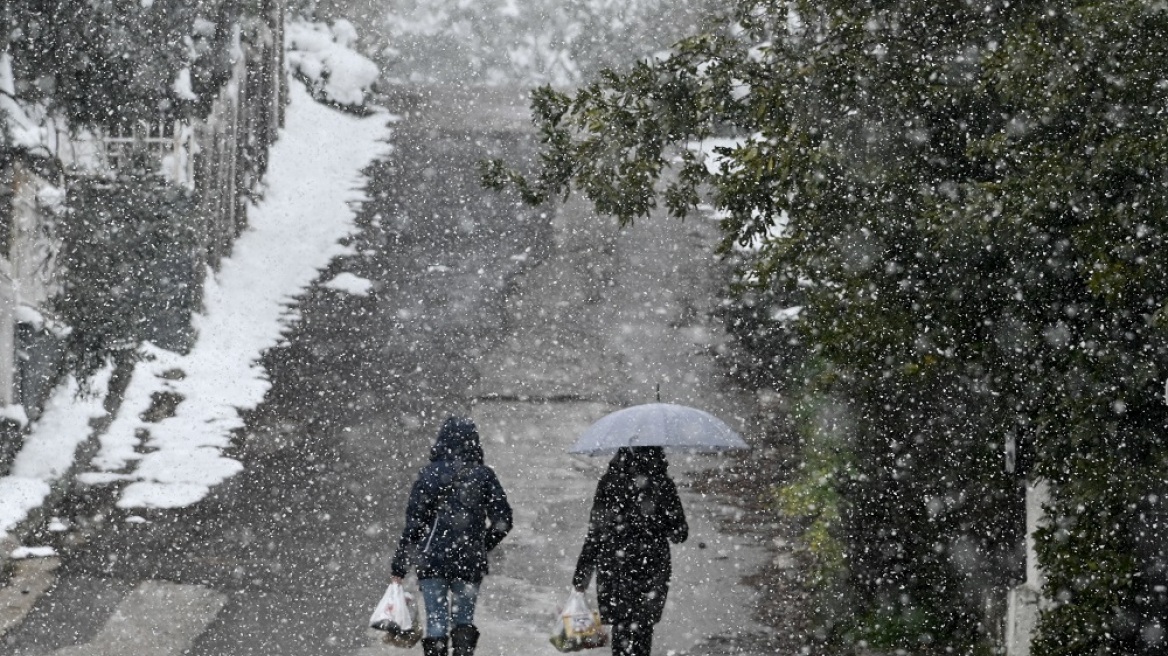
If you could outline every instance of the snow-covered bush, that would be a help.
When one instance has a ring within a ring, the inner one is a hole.
[[[348,20],[339,20],[330,25],[300,20],[289,23],[286,34],[287,60],[294,74],[306,84],[313,95],[319,100],[350,108],[362,108],[368,100],[381,71],[376,64],[353,49],[357,38],[356,28]]]

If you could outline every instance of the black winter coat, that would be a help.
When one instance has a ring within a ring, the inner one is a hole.
[[[599,610],[604,624],[636,622],[643,626],[657,623],[661,618],[667,596],[671,571],[670,542],[681,543],[688,538],[688,527],[675,484],[666,472],[666,463],[661,449],[652,446],[619,450],[599,483],[593,505],[587,537],[577,562],[573,584],[578,589],[586,588],[594,572],[596,573]]]
[[[441,578],[479,583],[488,571],[487,555],[511,529],[512,512],[501,484],[492,469],[483,464],[479,435],[470,419],[452,417],[443,424],[431,453],[431,462],[422,469],[411,491],[406,514],[406,523],[391,565],[392,574],[403,578],[411,565],[416,564],[418,579]]]

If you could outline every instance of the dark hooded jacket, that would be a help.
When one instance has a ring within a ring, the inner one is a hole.
[[[573,584],[578,589],[585,588],[595,571],[600,615],[605,624],[627,623],[654,624],[661,620],[671,575],[671,558],[669,542],[682,543],[688,538],[688,528],[676,486],[667,473],[667,464],[660,447],[620,448],[598,485],[585,543],[577,562]]]
[[[476,427],[470,419],[450,416],[442,426],[431,452],[431,461],[421,471],[411,491],[406,514],[406,522],[391,568],[394,576],[404,577],[410,566],[416,564],[419,579],[432,578],[454,579],[478,583],[488,571],[487,555],[511,529],[512,512],[501,484],[492,469],[483,464],[483,454]]]

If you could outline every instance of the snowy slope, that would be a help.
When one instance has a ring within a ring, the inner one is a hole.
[[[259,359],[264,350],[275,345],[296,315],[288,306],[333,258],[348,251],[338,241],[354,232],[355,204],[363,200],[361,169],[389,149],[386,114],[356,119],[313,102],[300,84],[291,84],[292,101],[282,137],[273,148],[264,201],[249,212],[249,228],[236,242],[233,254],[205,284],[203,312],[194,319],[198,337],[190,354],[183,355],[149,347],[134,372],[122,408],[101,441],[101,449],[93,463],[95,470],[79,478],[92,485],[127,480],[118,505],[125,507],[181,507],[200,501],[216,484],[241,471],[241,463],[223,454],[233,431],[243,426],[239,410],[253,408],[261,402],[270,385]],[[173,417],[149,423],[141,418],[156,394],[166,392],[181,398]]]

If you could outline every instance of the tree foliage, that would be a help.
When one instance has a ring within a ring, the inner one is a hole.
[[[195,109],[196,104],[174,87],[181,71],[188,68],[194,93],[207,102],[228,75],[229,40],[234,19],[242,9],[254,3],[249,0],[7,0],[0,10],[0,25],[12,57],[19,98],[26,101],[46,102],[75,126],[105,125],[178,116]]]
[[[1140,558],[1142,524],[1163,495],[1166,349],[1168,133],[1167,7],[1143,1],[924,0],[862,1],[739,0],[718,29],[683,40],[669,57],[602,74],[570,96],[544,87],[533,95],[533,112],[544,146],[540,172],[527,178],[494,161],[484,168],[489,185],[514,185],[533,203],[578,190],[601,210],[627,222],[647,216],[660,203],[681,218],[706,199],[723,213],[724,253],[744,252],[745,296],[804,307],[794,325],[807,358],[819,363],[807,389],[846,402],[850,422],[841,452],[850,460],[831,470],[853,604],[836,618],[837,634],[893,649],[967,648],[981,638],[979,599],[1021,575],[1016,549],[1022,528],[1019,482],[1006,468],[1004,453],[1017,454],[1016,472],[1050,481],[1054,498],[1038,551],[1048,579],[1037,654],[1148,654],[1162,648],[1154,591],[1164,566]]]
[[[56,225],[63,245],[57,260],[62,270],[62,291],[52,299],[53,310],[71,330],[66,340],[67,368],[83,382],[110,359],[135,349],[145,341],[155,338],[154,329],[160,315],[191,310],[193,290],[187,286],[192,276],[182,267],[192,268],[196,237],[194,216],[198,212],[188,193],[140,170],[113,183],[102,180],[79,180],[70,187],[66,213]]]

